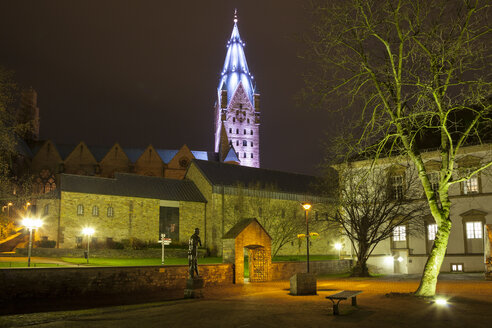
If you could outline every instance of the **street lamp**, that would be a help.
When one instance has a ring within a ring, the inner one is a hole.
[[[304,202],[306,203],[301,203],[301,204],[305,211],[306,229],[306,235],[307,253],[307,273],[309,273],[309,231],[308,216],[308,212],[311,208],[312,205],[310,203]]]
[[[31,258],[32,242],[32,235],[33,229],[35,229],[39,228],[42,224],[42,220],[38,218],[30,218],[28,217],[23,219],[22,223],[25,227],[29,229],[29,235],[28,256],[28,267],[30,267]]]
[[[83,227],[82,233],[85,235],[87,235],[87,265],[89,262],[89,254],[90,236],[92,236],[94,234],[95,230],[93,228],[89,227],[85,227],[84,229]]]
[[[12,204],[14,203],[10,202],[7,204],[8,216],[9,220],[10,218],[10,207],[14,205]]]
[[[338,249],[338,260],[340,260],[340,253],[342,248],[342,244],[340,243],[335,243],[335,245],[334,246],[337,251]]]

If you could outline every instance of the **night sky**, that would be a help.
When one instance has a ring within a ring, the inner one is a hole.
[[[124,147],[145,147],[150,144],[157,148],[177,149],[186,143],[192,150],[213,150],[214,140],[213,106],[216,99],[216,91],[226,52],[226,43],[232,31],[234,7],[238,9],[239,29],[242,38],[246,43],[245,51],[250,71],[254,76],[261,96],[261,167],[266,168],[313,174],[322,158],[326,132],[336,129],[336,122],[325,112],[318,112],[296,106],[295,96],[303,85],[301,77],[304,63],[298,57],[304,49],[299,37],[309,29],[309,20],[303,2],[298,0],[252,1],[215,0],[211,1],[115,0],[71,1],[18,0],[14,1],[0,0],[0,64],[15,71],[16,80],[24,87],[32,86],[38,93],[41,122],[40,139],[51,139],[57,143],[76,144],[83,139],[88,145],[112,145],[117,141]]]

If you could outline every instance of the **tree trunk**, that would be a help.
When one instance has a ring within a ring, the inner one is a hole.
[[[368,249],[367,245],[360,245],[359,243],[359,252],[357,258],[357,262],[353,269],[351,276],[356,277],[368,277],[370,276],[369,271],[367,265],[368,253],[367,249]]]
[[[430,297],[435,295],[437,280],[446,251],[451,227],[451,222],[448,218],[444,219],[438,229],[434,243],[424,269],[422,278],[419,286],[415,294],[418,296]]]

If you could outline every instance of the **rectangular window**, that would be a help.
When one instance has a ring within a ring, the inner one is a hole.
[[[83,215],[84,213],[84,209],[83,205],[79,204],[77,207],[77,215]]]
[[[436,235],[437,231],[437,224],[429,224],[427,227],[428,236],[428,240],[430,241],[435,240]]]
[[[469,179],[463,182],[463,192],[465,195],[468,194],[474,194],[479,193],[479,190],[478,177],[476,174]]]
[[[113,217],[114,215],[114,211],[112,206],[109,206],[107,209],[107,216],[109,217]]]
[[[393,198],[394,199],[403,199],[403,176],[399,175],[400,176],[392,176],[391,179],[391,187]]]
[[[466,222],[466,233],[467,239],[481,239],[482,237],[482,223],[479,221],[475,221],[471,222]]]
[[[44,208],[44,215],[49,215],[49,204],[46,204]]]
[[[77,245],[81,245],[83,240],[83,237],[77,236],[76,239],[76,243]]]
[[[438,192],[439,188],[439,172],[432,172],[428,175],[429,177],[429,181],[431,185],[432,190],[436,193]]]
[[[463,264],[459,263],[452,263],[451,266],[451,271],[454,272],[463,272]]]
[[[396,226],[393,230],[393,241],[406,241],[406,226],[402,225],[398,226]]]
[[[167,238],[173,239],[173,243],[179,241],[179,207],[160,207],[159,222],[159,237],[161,234],[165,234]]]

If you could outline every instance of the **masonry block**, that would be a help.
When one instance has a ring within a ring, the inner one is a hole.
[[[297,273],[290,278],[290,295],[317,295],[317,283],[316,274],[312,273]]]

